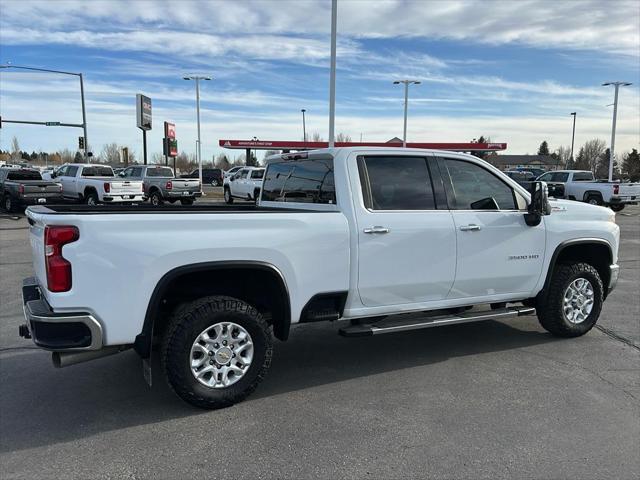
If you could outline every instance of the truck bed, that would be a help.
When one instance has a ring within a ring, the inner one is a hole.
[[[116,204],[106,205],[102,204],[95,206],[72,204],[59,204],[61,205],[36,206],[28,208],[35,213],[51,215],[62,214],[92,215],[99,214],[169,214],[181,213],[209,214],[268,213],[332,213],[332,211],[323,211],[294,208],[264,207],[251,204],[245,205],[192,205],[188,206],[174,205],[151,206],[147,204],[129,205],[120,205]]]

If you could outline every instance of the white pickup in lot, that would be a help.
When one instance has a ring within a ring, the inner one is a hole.
[[[585,202],[595,205],[602,205],[607,206],[615,211],[620,211],[628,204],[637,204],[640,199],[640,183],[634,183],[599,181],[595,177],[591,171],[571,170],[558,170],[543,174],[537,180],[547,182],[550,194],[556,198],[563,198]]]
[[[111,166],[95,164],[67,164],[56,171],[52,178],[61,183],[63,197],[84,202],[88,205],[96,205],[100,203],[135,203],[143,201],[143,181],[120,179],[114,176]]]
[[[52,352],[55,366],[65,366],[133,348],[143,358],[149,380],[152,353],[160,355],[169,383],[182,399],[203,408],[220,408],[242,400],[255,389],[270,367],[274,337],[287,341],[291,324],[340,320],[342,336],[374,335],[491,319],[504,320],[536,312],[543,327],[560,338],[585,335],[596,323],[605,299],[617,282],[619,233],[614,213],[607,208],[563,200],[548,201],[545,183],[533,181],[532,194],[491,165],[475,157],[459,153],[414,149],[349,147],[269,157],[258,205],[233,206],[137,207],[105,206],[98,211],[81,206],[28,207],[35,277],[23,281],[25,323],[19,333]]]

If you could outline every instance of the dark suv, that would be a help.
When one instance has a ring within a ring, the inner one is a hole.
[[[208,184],[214,186],[219,186],[223,184],[223,173],[221,169],[217,168],[202,168],[202,181],[203,185]],[[199,178],[199,169],[195,169],[188,174],[179,176],[181,178]]]

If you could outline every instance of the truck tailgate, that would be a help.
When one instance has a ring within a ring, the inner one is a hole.
[[[176,178],[171,180],[173,190],[182,191],[198,191],[200,186],[199,180],[195,179],[188,179]]]
[[[60,184],[48,181],[41,181],[35,180],[33,181],[21,181],[20,183],[24,185],[24,193],[26,197],[26,195],[33,196],[47,194],[54,194],[58,195],[61,191],[61,186]]]
[[[640,183],[626,183],[628,184],[621,183],[619,187],[619,191],[618,195],[624,197],[631,196],[635,196],[636,198],[640,197]]]
[[[111,189],[110,193],[113,195],[142,195],[143,187],[142,188],[143,182],[141,181],[116,180],[118,181],[110,181]]]
[[[33,213],[30,209],[26,209],[26,214],[28,218],[30,233],[29,238],[32,256],[32,261],[35,274],[38,281],[39,285],[43,286],[47,285],[44,243],[44,231],[45,225],[42,218],[42,215]],[[45,289],[42,289],[44,294]]]

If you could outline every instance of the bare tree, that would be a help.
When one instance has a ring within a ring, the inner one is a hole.
[[[352,140],[350,136],[341,132],[337,135],[335,142],[351,142]]]
[[[222,153],[221,152],[215,160],[215,167],[226,171],[230,168],[231,164],[228,159],[226,155],[227,154]]]
[[[70,151],[70,150],[66,148],[60,152],[60,155],[62,163],[70,163],[74,161],[75,156],[75,152]]]
[[[312,136],[312,141],[315,142],[320,142],[324,141],[320,134],[318,132],[314,132]]]
[[[120,148],[114,141],[113,143],[105,144],[99,157],[102,162],[109,163],[117,164],[121,162],[120,154]],[[131,164],[131,152],[128,157]]]
[[[164,165],[165,161],[165,156],[159,153],[160,152],[156,152],[152,154],[151,159],[151,163]]]
[[[571,158],[571,151],[570,147],[566,146],[560,146],[554,153],[557,159],[558,164],[564,168],[568,168],[568,165]]]
[[[583,162],[588,165],[588,169],[595,173],[597,169],[598,164],[600,157],[604,154],[606,146],[606,142],[602,140],[598,139],[593,139],[586,142],[581,149],[583,156]]]
[[[20,147],[18,140],[16,136],[13,136],[11,144],[11,158],[14,160],[19,160],[21,156]]]

